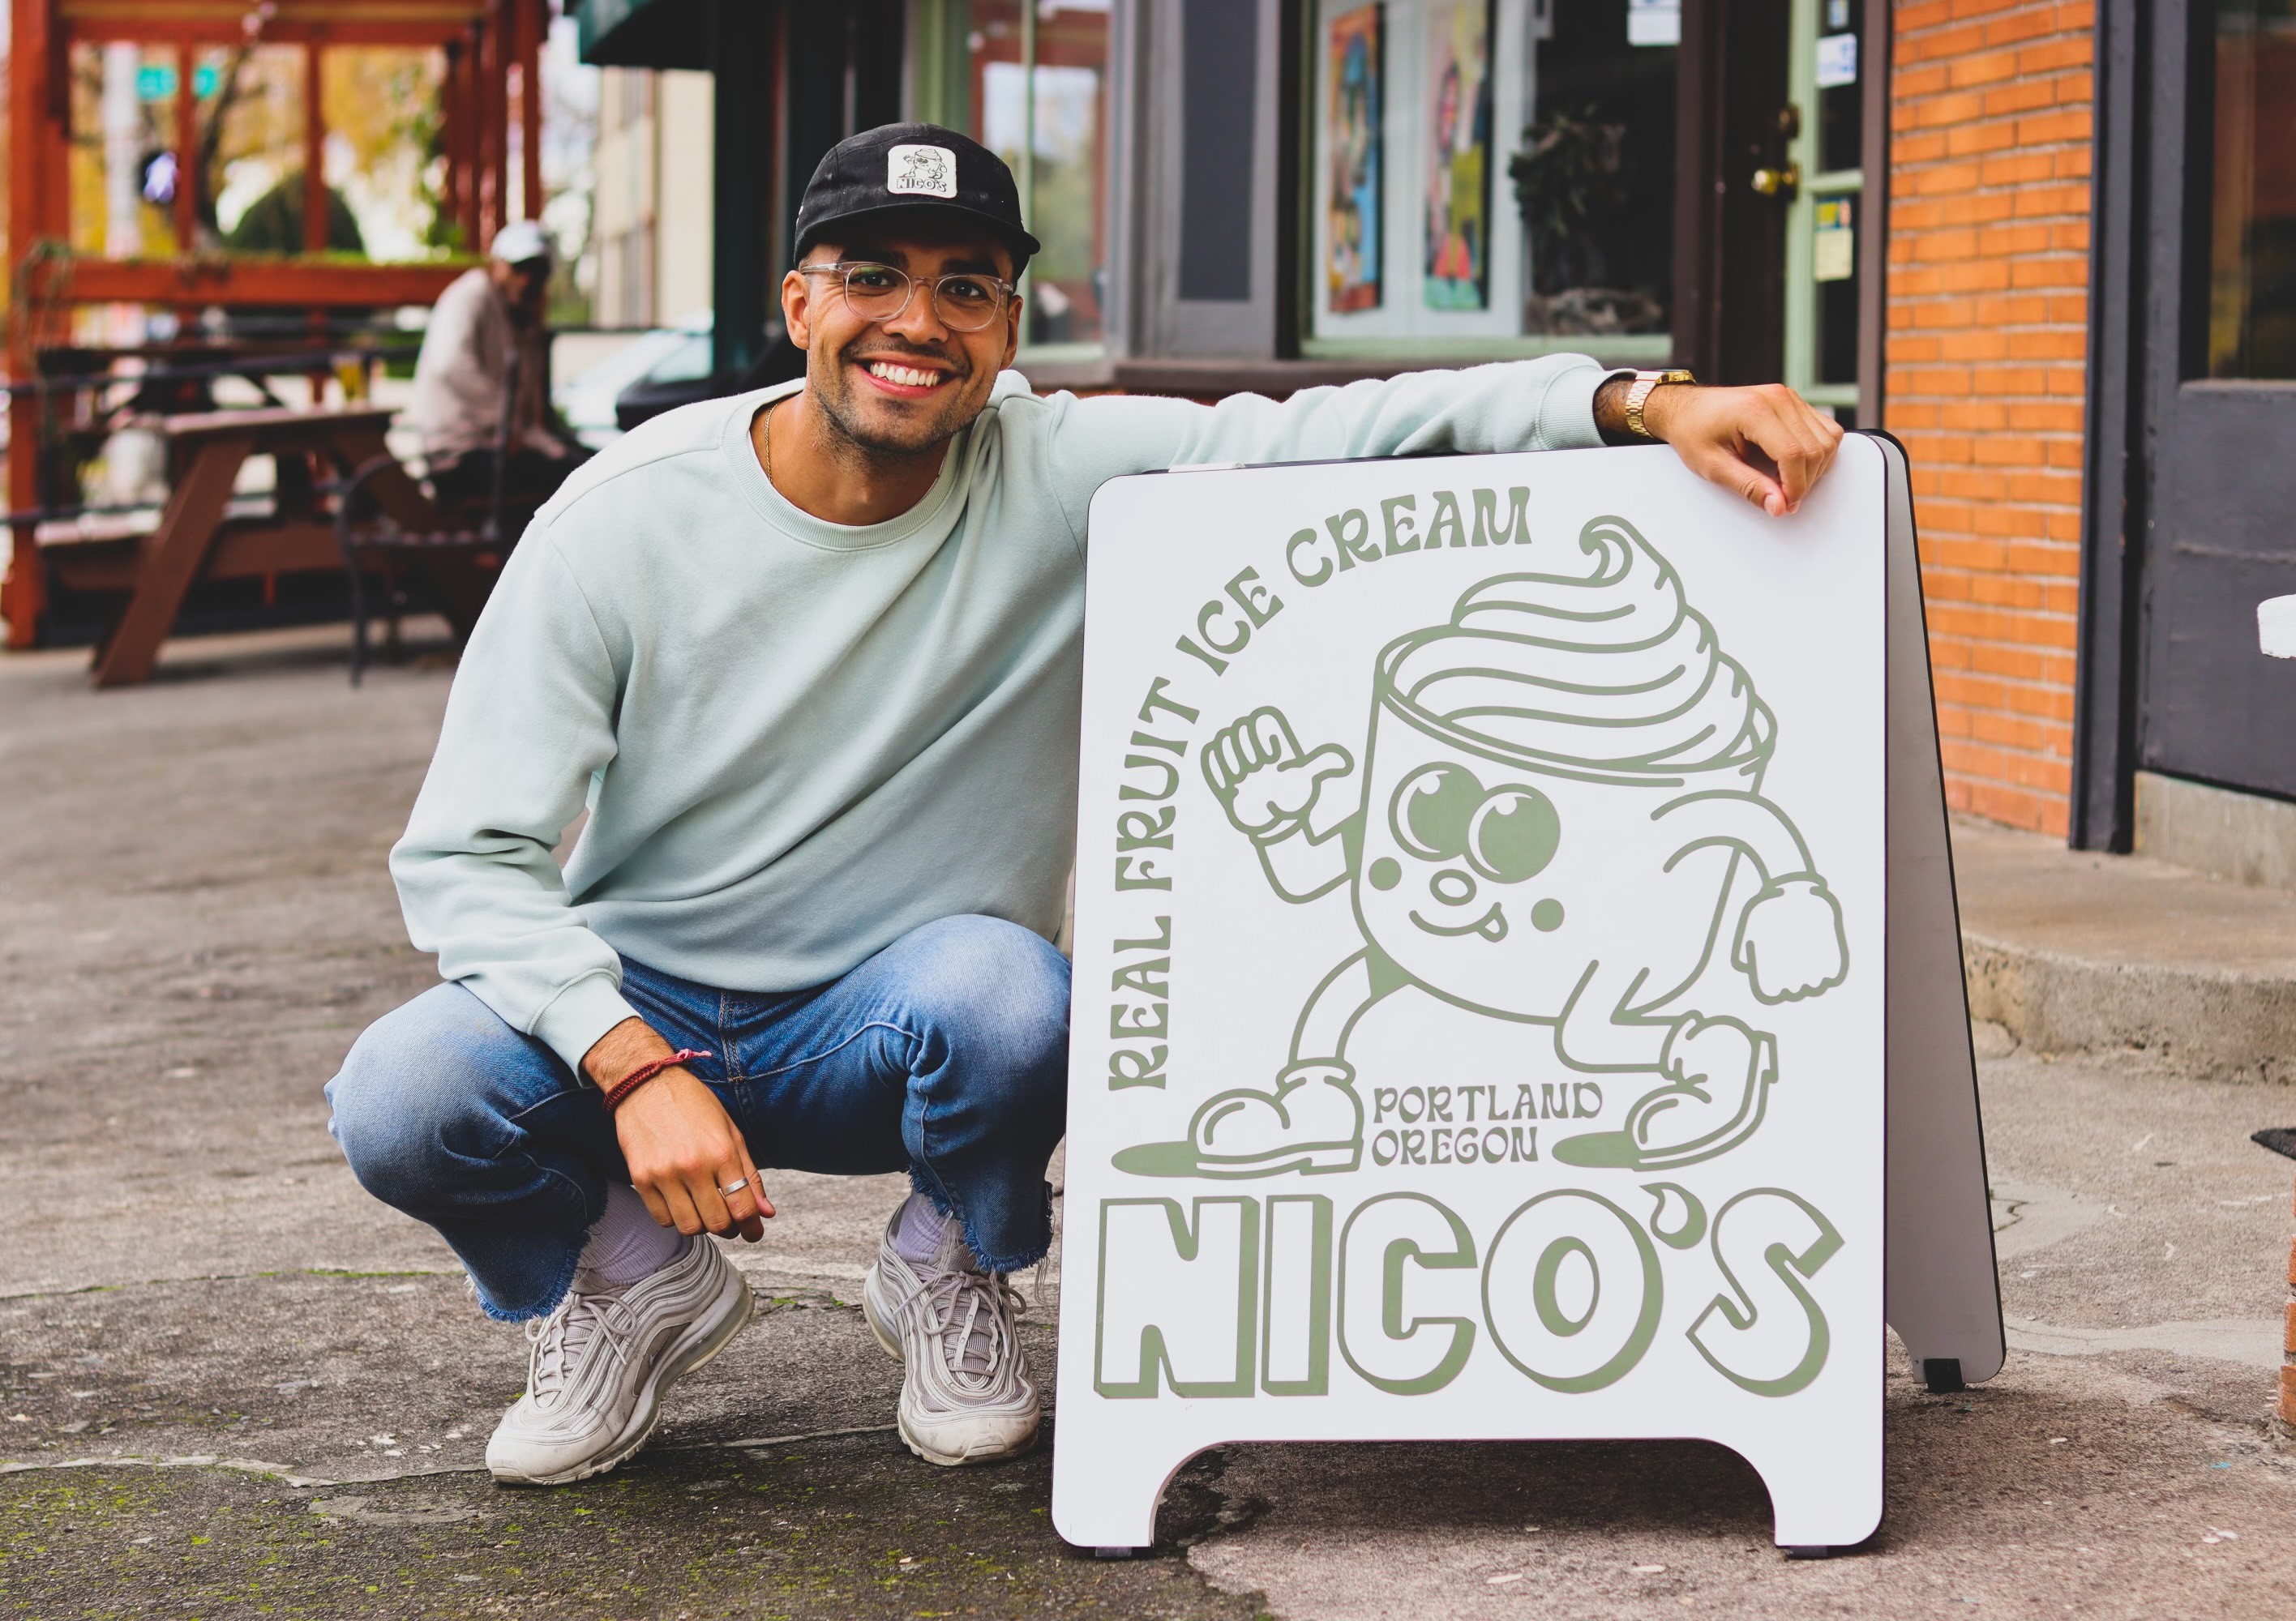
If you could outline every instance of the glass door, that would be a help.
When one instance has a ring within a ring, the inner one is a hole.
[[[1755,188],[1791,197],[1787,216],[1784,380],[1848,426],[1857,426],[1860,307],[1857,244],[1864,219],[1863,5],[1860,0],[1792,0],[1789,105],[1782,119],[1787,160],[1783,168],[1757,170]]]
[[[2149,274],[2154,291],[2144,393],[2150,509],[2144,541],[2144,650],[2136,763],[2142,769],[2296,799],[2296,664],[2260,654],[2255,614],[2259,601],[2296,593],[2296,535],[2289,522],[2289,463],[2296,440],[2296,0],[2164,0],[2155,75]]]

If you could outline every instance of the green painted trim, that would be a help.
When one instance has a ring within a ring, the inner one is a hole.
[[[1814,279],[1814,229],[1816,185],[1810,178],[1816,169],[1818,95],[1816,81],[1816,45],[1818,20],[1818,0],[1792,0],[1790,10],[1788,101],[1800,110],[1800,132],[1788,144],[1788,159],[1806,178],[1786,211],[1783,381],[1809,398],[1815,383],[1816,356],[1816,284]]]
[[[919,0],[914,12],[915,28],[912,44],[912,118],[971,134],[967,42],[971,23],[969,0]]]
[[[1438,335],[1368,339],[1303,338],[1300,346],[1302,358],[1330,360],[1413,360],[1440,364],[1457,364],[1535,357],[1557,353],[1590,353],[1607,364],[1642,365],[1664,364],[1672,353],[1672,337],[1668,334],[1572,335],[1514,337],[1447,337]]]

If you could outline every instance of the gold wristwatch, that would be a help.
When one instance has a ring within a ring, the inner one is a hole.
[[[1653,438],[1644,420],[1644,406],[1652,393],[1661,384],[1689,384],[1696,381],[1690,370],[1678,368],[1660,371],[1636,371],[1625,400],[1624,419],[1629,433],[1637,438]]]

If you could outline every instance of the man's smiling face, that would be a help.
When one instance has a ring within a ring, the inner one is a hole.
[[[792,340],[808,352],[807,388],[840,434],[864,451],[910,456],[930,451],[965,427],[984,408],[999,372],[1017,353],[1021,299],[1006,297],[996,318],[979,330],[964,331],[950,326],[936,306],[931,289],[938,277],[965,274],[1010,283],[1016,271],[1012,252],[996,236],[923,215],[894,217],[884,223],[857,222],[837,240],[817,242],[783,282],[783,307]],[[904,272],[917,283],[901,313],[883,321],[866,317],[850,307],[840,273],[809,274],[805,266],[866,262]]]

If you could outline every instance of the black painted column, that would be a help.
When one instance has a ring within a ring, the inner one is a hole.
[[[720,374],[744,372],[762,352],[767,290],[767,255],[772,145],[773,7],[758,0],[707,0],[708,59],[714,78],[713,369]]]

